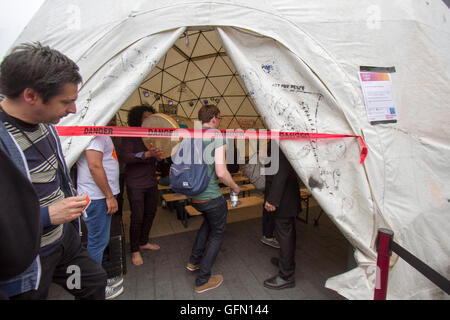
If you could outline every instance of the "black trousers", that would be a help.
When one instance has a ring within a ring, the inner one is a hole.
[[[274,236],[275,223],[274,219],[273,214],[267,211],[263,206],[262,228],[262,234],[267,238],[273,238]]]
[[[295,273],[295,262],[296,240],[296,231],[295,216],[290,218],[275,218],[275,228],[277,235],[277,239],[280,245],[279,254],[279,276],[286,280],[290,280],[294,279]]]
[[[102,267],[92,258],[86,249],[81,244],[81,240],[79,235],[72,223],[68,223],[65,232],[63,240],[59,247],[49,255],[44,257],[40,256],[42,272],[38,290],[29,291],[17,296],[11,297],[11,300],[44,300],[48,297],[49,288],[52,282],[57,283],[78,299],[83,300],[104,300],[107,277],[106,273]]]
[[[144,189],[138,189],[127,186],[127,192],[131,211],[130,224],[130,240],[131,252],[139,252],[139,246],[142,246],[148,243],[149,235],[156,213],[159,199],[159,192],[156,186]]]

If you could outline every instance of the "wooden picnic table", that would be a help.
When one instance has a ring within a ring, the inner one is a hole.
[[[167,202],[172,202],[177,201],[188,200],[189,198],[185,195],[177,193],[166,193],[162,195],[162,198]],[[241,192],[246,193],[244,192],[249,192],[255,190],[255,186],[252,184],[246,184],[244,185],[240,185]],[[228,194],[232,191],[230,187],[223,187],[222,189],[221,187],[221,192],[223,195]]]
[[[227,204],[228,208],[229,211],[255,206],[263,204],[263,198],[256,196],[248,196],[250,197],[239,198],[238,204],[236,207],[232,207],[230,203],[230,200],[227,200]],[[202,213],[196,210],[192,205],[189,205],[184,207],[189,216],[195,216],[202,215]]]

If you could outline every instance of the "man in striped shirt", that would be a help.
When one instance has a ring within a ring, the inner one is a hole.
[[[0,146],[29,177],[39,198],[40,206],[40,218],[42,227],[41,248],[35,263],[21,275],[6,282],[0,282],[0,288],[12,299],[46,299],[51,282],[59,284],[79,299],[105,299],[106,273],[91,257],[81,245],[79,233],[80,227],[79,218],[86,203],[85,198],[75,196],[68,169],[64,159],[58,135],[52,125],[58,123],[61,118],[76,111],[75,101],[78,95],[78,85],[81,81],[78,66],[66,56],[57,51],[38,44],[17,46],[3,61],[0,67],[0,91],[6,98],[0,102]]]

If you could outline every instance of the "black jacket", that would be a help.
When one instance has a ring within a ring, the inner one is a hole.
[[[276,207],[276,211],[272,212],[275,218],[284,218],[295,217],[301,211],[301,207],[299,187],[297,176],[295,171],[283,153],[280,148],[279,157],[279,167],[278,172],[274,175],[266,176],[265,196],[265,200]]]
[[[28,268],[36,257],[40,248],[41,229],[39,200],[31,183],[4,152],[0,147],[0,198],[1,202],[0,215],[0,280],[6,280],[20,274]]]

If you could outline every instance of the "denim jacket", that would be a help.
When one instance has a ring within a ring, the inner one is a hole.
[[[0,290],[10,297],[32,290],[36,290],[38,288],[41,274],[41,268],[39,256],[38,254],[33,262],[24,272],[17,276],[5,281],[0,281]],[[4,126],[3,122],[0,121],[0,146],[9,156],[17,166],[24,174],[30,178],[27,162],[24,154],[14,139]],[[70,178],[69,172],[65,163],[58,136],[54,127],[49,125],[50,132],[54,137],[58,147],[57,154],[61,161],[65,173],[70,185],[72,184]],[[48,219],[48,207],[44,208],[41,208],[41,220],[45,220]],[[80,230],[79,219],[76,228]],[[74,196],[71,185],[69,188]]]

